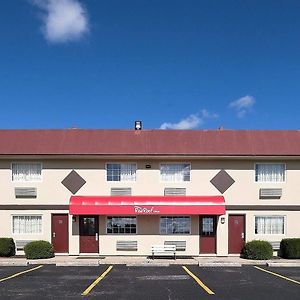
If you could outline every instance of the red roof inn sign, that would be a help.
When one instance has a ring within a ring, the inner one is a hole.
[[[225,214],[225,202],[223,196],[72,196],[70,200],[69,210],[71,215],[206,215],[221,215]]]
[[[137,214],[151,214],[149,215],[155,214],[159,214],[160,212],[161,211],[157,210],[153,207],[150,208],[148,207],[134,206],[134,212]]]

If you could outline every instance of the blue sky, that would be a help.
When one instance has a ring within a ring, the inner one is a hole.
[[[132,128],[135,119],[143,120],[144,128],[216,129],[220,126],[230,129],[299,129],[300,96],[300,1],[286,0],[233,1],[169,0],[11,0],[0,2],[0,99],[1,103],[0,118],[0,128]]]

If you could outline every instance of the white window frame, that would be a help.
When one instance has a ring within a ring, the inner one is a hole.
[[[287,225],[287,216],[285,215],[255,215],[254,218],[254,235],[257,236],[271,236],[269,237],[278,236],[282,236],[286,235]],[[256,217],[262,217],[266,218],[279,217],[283,218],[283,224],[284,228],[283,233],[270,234],[268,233],[255,233]]]
[[[12,214],[11,217],[11,231],[12,235],[17,236],[23,236],[21,235],[30,236],[34,236],[38,235],[39,236],[44,234],[44,219],[43,214]],[[14,233],[14,226],[13,217],[41,217],[41,232],[39,233]]]
[[[287,180],[286,163],[276,162],[256,162],[254,165],[254,182],[258,184],[281,184],[286,183]],[[283,165],[284,167],[284,181],[256,181],[256,166],[261,164],[266,165]]]
[[[120,236],[124,236],[128,235],[133,236],[138,234],[138,217],[136,216],[131,216],[133,215],[128,216],[118,215],[108,215],[110,216],[106,216],[106,221],[105,225],[106,229],[106,233],[107,235]],[[136,218],[136,233],[108,233],[107,226],[108,218],[115,218],[113,217],[118,218]]]
[[[129,183],[133,183],[137,181],[137,174],[138,168],[137,163],[133,162],[134,163],[128,162],[107,162],[105,165],[105,178],[106,182],[110,183],[125,182]],[[107,180],[108,174],[108,170],[107,165],[110,164],[118,164],[123,165],[121,164],[126,165],[135,165],[135,171],[136,169],[135,176],[135,180],[127,180],[113,181],[109,181]]]
[[[11,172],[11,182],[14,183],[29,183],[42,182],[43,180],[43,164],[42,162],[30,161],[18,161],[14,162],[11,162],[10,166]],[[41,179],[39,180],[31,180],[27,181],[21,180],[13,180],[13,165],[16,164],[24,164],[22,165],[29,164],[39,164],[41,168]]]
[[[192,217],[189,215],[164,215],[166,216],[163,215],[159,216],[159,234],[162,236],[178,236],[183,235],[188,236],[192,234]],[[161,218],[163,217],[172,218],[187,218],[187,216],[190,220],[189,233],[162,233],[161,230]]]
[[[179,184],[191,183],[192,181],[192,166],[191,162],[161,162],[159,165],[159,170],[160,182],[166,184],[170,183],[170,184],[174,183]],[[167,181],[162,179],[161,168],[162,165],[189,165],[190,169],[190,180],[188,181]]]

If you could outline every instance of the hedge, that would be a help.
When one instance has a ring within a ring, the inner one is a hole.
[[[11,238],[0,238],[0,255],[1,257],[5,257],[14,256],[15,254],[15,244],[13,239]]]
[[[294,259],[299,259],[300,257],[300,238],[288,238],[286,239],[282,239],[280,245],[280,254],[283,258]]]
[[[269,242],[261,240],[252,240],[254,241],[247,242],[244,247],[242,252],[242,256],[247,259],[260,260],[267,260],[272,258],[273,256],[273,251],[272,246]]]
[[[40,240],[38,241],[34,241],[29,243],[25,245],[24,249],[25,255],[27,259],[36,259],[49,258],[54,257],[54,252],[52,244],[46,241]]]

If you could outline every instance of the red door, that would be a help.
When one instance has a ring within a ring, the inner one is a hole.
[[[68,214],[53,214],[52,217],[52,242],[54,249],[55,253],[67,253],[69,252],[68,233]]]
[[[216,252],[216,216],[203,216],[201,217],[200,218],[200,253],[203,254],[215,254]]]
[[[229,215],[229,230],[228,235],[229,241],[228,239],[229,254],[240,254],[244,246],[245,240],[245,216],[243,215]]]
[[[80,253],[99,253],[99,243],[98,239],[99,235],[99,227],[98,216],[80,216],[79,222],[80,230]]]

